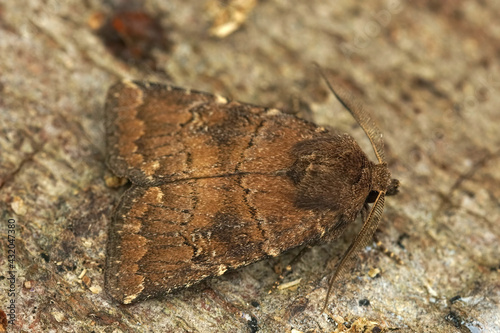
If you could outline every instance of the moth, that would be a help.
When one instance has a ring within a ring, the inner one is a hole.
[[[334,281],[344,274],[354,259],[356,252],[369,242],[381,218],[385,196],[397,193],[399,182],[392,178],[385,161],[382,136],[366,111],[340,86],[333,87],[325,78],[331,90],[362,127],[371,141],[378,163],[372,163],[349,134],[338,135],[307,121],[275,109],[241,103],[207,93],[154,83],[126,80],[110,87],[105,106],[107,164],[116,176],[128,178],[131,184],[123,195],[114,211],[109,231],[105,277],[105,289],[112,298],[121,303],[127,304],[163,295],[177,289],[190,286],[208,277],[221,275],[229,269],[235,269],[268,257],[273,257],[298,246],[335,240],[369,203],[374,203],[360,231],[344,255],[331,279],[327,300]]]

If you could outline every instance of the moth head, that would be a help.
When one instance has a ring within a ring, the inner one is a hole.
[[[385,196],[391,196],[396,194],[399,193],[399,187],[400,183],[399,180],[395,179],[391,179],[390,185],[389,186],[385,194]],[[380,192],[372,190],[369,194],[366,200],[366,203],[374,203]]]
[[[379,164],[374,165],[372,172],[372,187],[370,192],[366,200],[366,203],[373,203],[378,196],[380,192],[385,192],[385,196],[391,196],[399,193],[399,180],[391,178],[390,170],[388,170],[387,163],[384,162]]]

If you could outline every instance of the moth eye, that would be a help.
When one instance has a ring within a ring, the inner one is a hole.
[[[376,198],[378,197],[379,193],[378,191],[370,191],[369,195],[367,197],[366,201],[367,203],[371,203],[375,202]]]

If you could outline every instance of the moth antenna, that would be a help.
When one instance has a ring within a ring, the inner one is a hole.
[[[358,102],[353,98],[352,94],[340,85],[329,81],[321,67],[317,64],[315,64],[330,90],[344,107],[348,110],[364,131],[370,141],[375,154],[379,163],[385,163],[385,158],[383,136],[379,129],[374,122],[369,113],[362,104]],[[336,271],[330,279],[324,306],[322,312],[326,310],[329,298],[332,292],[334,283],[344,275],[351,266],[357,252],[368,244],[376,230],[381,219],[385,201],[385,197],[386,191],[380,191],[359,233],[344,254],[337,267]]]
[[[356,101],[353,97],[353,95],[340,85],[335,83],[332,84],[327,78],[321,67],[317,64],[315,64],[321,76],[322,76],[330,90],[340,102],[351,114],[365,132],[370,141],[375,154],[380,164],[381,163],[385,162],[385,158],[383,138],[382,134],[374,122],[369,113],[362,104]]]
[[[322,310],[323,313],[326,309],[328,302],[334,283],[347,272],[348,268],[350,268],[352,263],[355,259],[355,254],[361,249],[367,245],[372,237],[377,228],[382,215],[385,199],[385,192],[379,192],[371,210],[360,231],[343,256],[334,274],[330,280],[324,306]]]

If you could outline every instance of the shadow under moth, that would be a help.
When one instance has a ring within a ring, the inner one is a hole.
[[[336,135],[314,124],[278,110],[236,102],[216,95],[154,83],[124,80],[109,89],[105,109],[107,164],[115,175],[129,179],[131,186],[122,196],[113,214],[109,232],[105,278],[105,290],[118,302],[127,304],[163,295],[180,288],[187,287],[202,280],[283,252],[301,245],[332,241],[365,209],[368,214],[360,231],[342,258],[330,280],[327,300],[333,283],[346,273],[358,250],[367,245],[381,220],[385,196],[397,193],[399,182],[391,178],[384,156],[382,136],[366,111],[340,86],[333,86],[325,79],[331,90],[362,127],[371,141],[378,163],[372,163],[349,134]],[[374,204],[368,212],[368,203]]]

